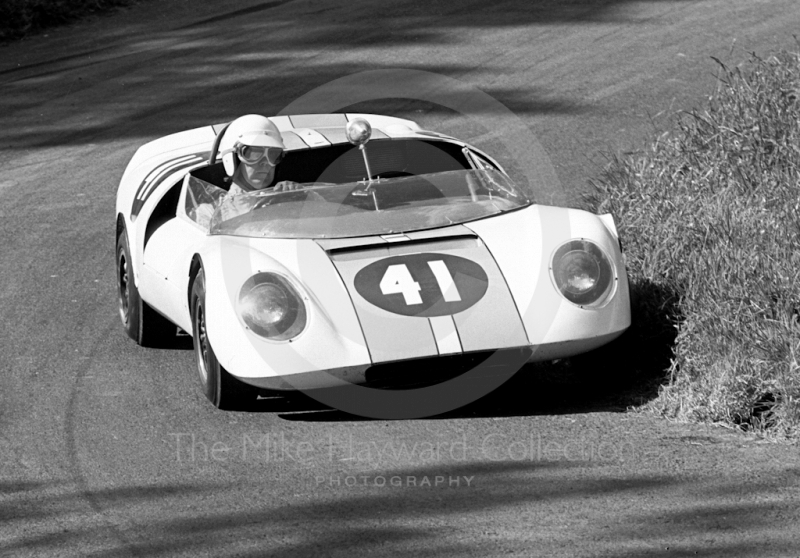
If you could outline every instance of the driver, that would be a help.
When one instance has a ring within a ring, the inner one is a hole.
[[[251,114],[237,118],[226,128],[220,141],[219,150],[226,174],[231,178],[231,184],[225,197],[232,197],[225,208],[229,207],[235,211],[238,195],[272,187],[272,191],[280,192],[303,189],[303,185],[293,181],[281,181],[273,185],[277,166],[284,157],[285,147],[280,133],[276,125],[267,118],[260,115]],[[203,226],[208,226],[217,204],[201,203],[194,210],[190,217]]]
[[[303,189],[301,184],[291,181],[282,181],[273,185],[276,167],[283,158],[285,147],[277,126],[264,116],[252,114],[239,117],[230,124],[224,134],[219,147],[226,174],[233,180],[228,194],[235,195],[273,186],[273,191],[285,191]]]

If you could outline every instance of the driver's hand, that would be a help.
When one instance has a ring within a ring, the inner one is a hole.
[[[292,181],[281,181],[274,186],[273,191],[277,192],[286,191],[301,190],[305,187],[300,183]]]

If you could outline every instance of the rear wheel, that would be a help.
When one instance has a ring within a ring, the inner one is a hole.
[[[250,393],[251,389],[228,373],[219,363],[209,340],[207,329],[207,319],[205,297],[206,290],[204,272],[202,268],[198,272],[192,287],[191,302],[194,346],[196,365],[202,389],[209,401],[218,408],[224,410],[232,410],[239,407]]]
[[[140,345],[147,347],[163,347],[168,346],[175,341],[177,329],[175,325],[155,311],[141,299],[135,282],[126,230],[123,230],[117,239],[116,260],[116,265],[118,292],[118,311],[126,333]]]

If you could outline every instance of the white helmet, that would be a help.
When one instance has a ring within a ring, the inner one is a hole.
[[[260,115],[251,114],[237,118],[227,127],[220,142],[219,151],[222,156],[225,171],[228,176],[233,176],[238,166],[239,160],[237,153],[238,146],[246,146],[285,149],[280,132],[275,124],[265,117]]]

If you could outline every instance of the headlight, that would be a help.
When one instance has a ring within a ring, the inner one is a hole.
[[[239,315],[246,326],[259,336],[276,341],[290,340],[300,334],[306,326],[307,318],[305,305],[300,295],[290,282],[280,275],[273,273],[259,273],[246,281],[240,290],[237,307]]]
[[[580,306],[597,307],[603,305],[613,295],[615,280],[612,264],[603,251],[595,244],[587,240],[573,240],[564,244],[557,249],[554,254],[551,268],[553,281],[560,292],[569,301]]]

